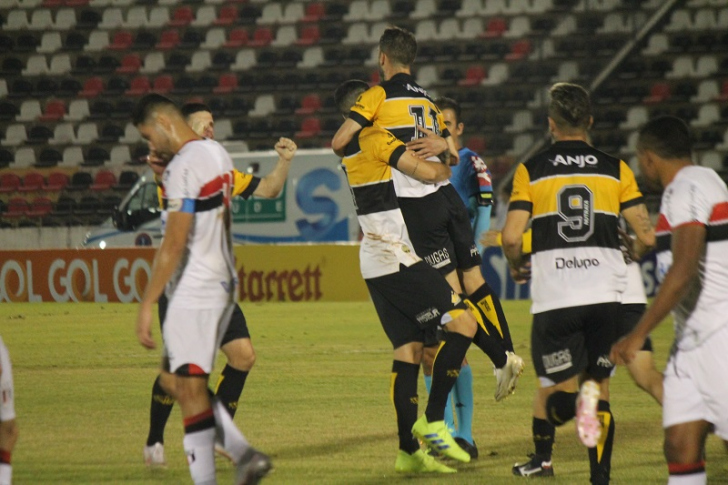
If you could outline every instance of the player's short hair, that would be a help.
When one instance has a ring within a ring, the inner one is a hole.
[[[590,126],[590,120],[592,115],[590,98],[587,90],[577,84],[561,82],[553,85],[549,90],[550,100],[548,111],[548,115],[556,124],[559,129],[563,131],[570,132],[581,130],[587,131]]]
[[[380,51],[387,55],[392,62],[407,67],[411,66],[414,62],[417,52],[417,42],[413,33],[398,27],[388,27],[380,37],[379,44]]]
[[[173,101],[163,95],[155,93],[151,93],[144,96],[138,101],[132,112],[132,122],[136,127],[146,122],[153,112],[160,109],[170,110],[171,111],[181,115],[179,109]]]
[[[652,120],[647,123],[640,129],[637,144],[637,150],[642,151],[647,150],[651,151],[663,159],[690,159],[692,156],[692,143],[691,134],[687,124],[682,119],[672,116],[662,116]]]
[[[197,102],[190,102],[184,104],[181,108],[181,112],[184,118],[187,119],[193,114],[200,112],[209,112],[212,116],[212,111],[206,104]]]
[[[459,123],[461,119],[461,107],[458,101],[452,98],[448,97],[441,97],[435,100],[436,106],[442,111],[446,109],[450,109],[454,112],[456,119],[456,123]]]
[[[357,99],[361,94],[369,89],[369,85],[364,81],[352,79],[344,82],[336,88],[334,95],[335,102],[337,107],[342,114],[348,114],[351,109],[355,104]]]

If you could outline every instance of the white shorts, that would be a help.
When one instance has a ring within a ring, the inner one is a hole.
[[[234,305],[230,305],[211,309],[198,309],[180,308],[172,304],[168,307],[163,327],[164,357],[169,365],[169,372],[185,375],[209,375],[212,369],[217,352],[230,320]]]
[[[14,403],[14,387],[12,369],[8,351],[0,336],[0,365],[3,367],[0,375],[0,422],[9,421],[16,418]]]
[[[703,420],[713,424],[715,428],[715,434],[724,440],[728,440],[728,381],[726,377],[728,373],[728,325],[726,325],[698,347],[687,351],[678,350],[668,361],[664,374],[663,428],[667,428],[679,424]]]

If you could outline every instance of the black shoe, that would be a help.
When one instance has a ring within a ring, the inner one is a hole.
[[[515,464],[512,469],[513,474],[517,476],[534,477],[554,477],[554,472],[552,466],[551,461],[544,461],[536,455],[530,455],[531,459],[528,462],[520,464]]]
[[[454,439],[457,444],[465,451],[470,455],[471,459],[478,459],[478,449],[474,441],[472,444],[463,438],[459,437],[455,437]]]

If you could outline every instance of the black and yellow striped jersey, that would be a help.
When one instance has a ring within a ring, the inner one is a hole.
[[[617,228],[619,215],[622,210],[643,202],[632,171],[625,162],[599,151],[582,141],[559,141],[517,168],[515,175],[509,210],[525,210],[531,213],[533,234],[532,243],[532,311],[536,313],[553,309],[616,301],[620,301],[626,285],[626,266],[621,252]]]
[[[361,129],[346,147],[342,162],[351,190],[360,225],[363,233],[360,252],[360,264],[362,275],[365,279],[398,272],[400,264],[409,266],[419,260],[413,249],[397,199],[392,176],[397,170],[393,169],[406,149],[403,143],[388,131],[375,125]]]
[[[424,136],[416,127],[426,128],[444,137],[450,136],[441,112],[425,89],[419,86],[410,74],[400,73],[379,85],[372,87],[360,96],[350,112],[349,117],[364,127],[374,123],[392,133],[396,138],[405,143]],[[447,181],[439,184],[425,184],[399,172],[395,172],[394,177],[398,197],[420,197],[435,192],[439,186],[448,183]]]

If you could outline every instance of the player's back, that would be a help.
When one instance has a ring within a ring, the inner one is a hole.
[[[350,117],[363,126],[373,123],[391,132],[396,138],[405,143],[424,136],[417,128],[419,126],[445,137],[449,136],[442,114],[425,89],[419,86],[410,74],[400,73],[378,85],[371,88],[361,95],[351,110]],[[393,174],[398,197],[420,197],[436,191],[441,184],[424,184],[395,170]]]
[[[619,301],[626,284],[626,267],[619,245],[617,226],[620,211],[641,202],[642,198],[630,169],[623,161],[599,151],[581,141],[560,141],[519,167],[515,176],[510,208],[531,210],[533,234],[532,274],[533,312],[540,312],[560,308]]]
[[[200,140],[187,143],[171,161],[164,174],[164,189],[167,211],[181,211],[195,214],[187,241],[186,252],[180,265],[168,288],[168,295],[189,308],[200,308],[227,303],[227,295],[232,289],[235,274],[230,233],[230,197],[232,185],[232,162],[229,155],[219,143],[211,140]]]

